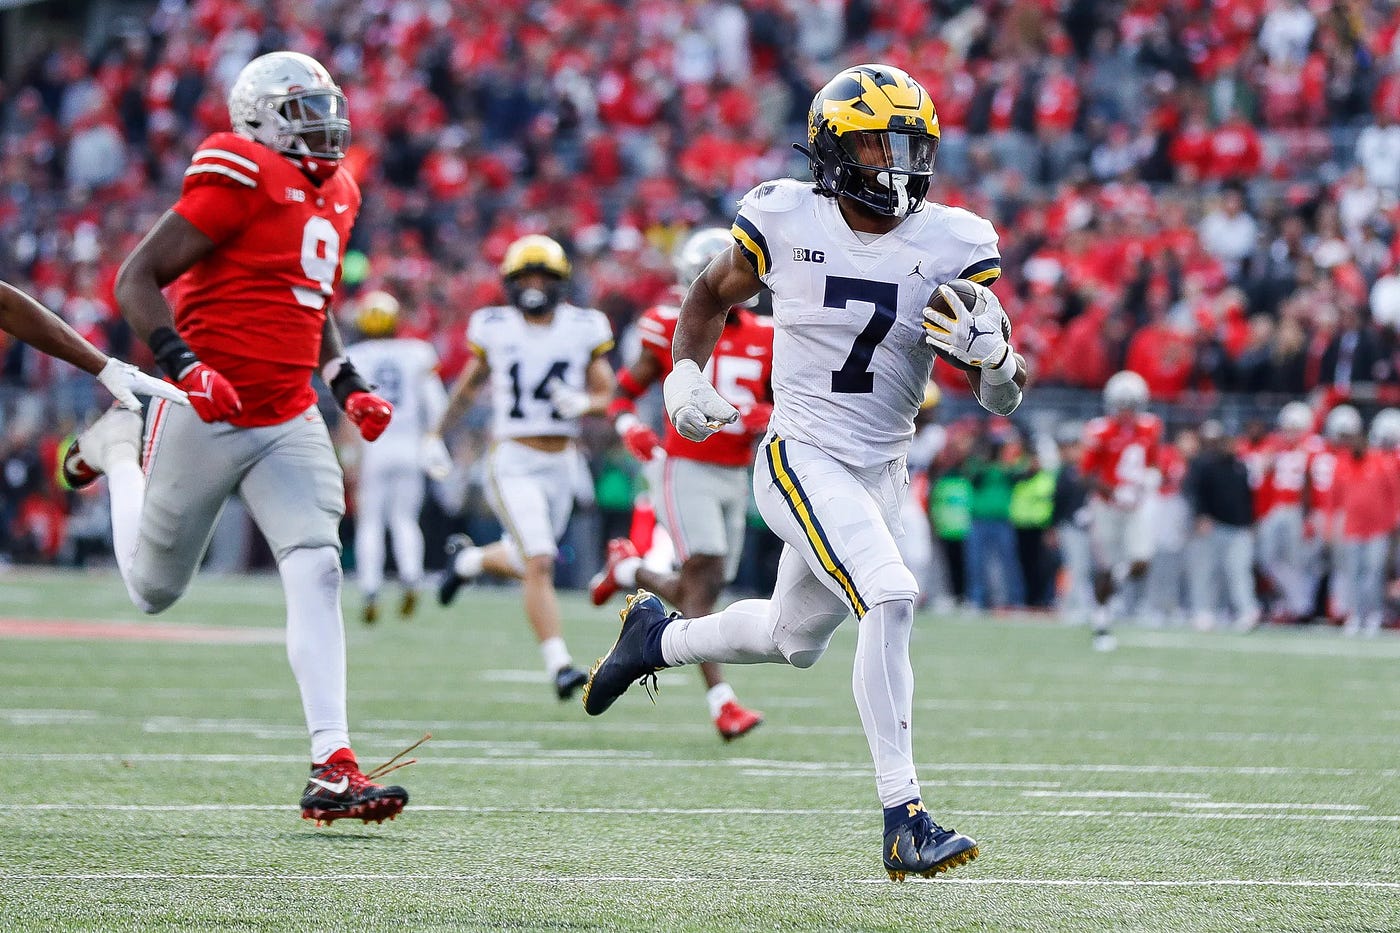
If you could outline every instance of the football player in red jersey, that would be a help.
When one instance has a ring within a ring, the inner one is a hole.
[[[149,376],[130,364],[107,356],[76,332],[61,318],[30,296],[6,282],[0,281],[0,329],[44,353],[66,362],[93,375],[116,399],[119,404],[134,411],[141,409],[136,395],[148,395],[186,406],[188,401],[183,391],[162,381]]]
[[[1118,589],[1127,579],[1141,579],[1146,573],[1153,554],[1154,542],[1151,512],[1153,494],[1160,484],[1160,449],[1163,427],[1159,418],[1145,411],[1149,398],[1147,384],[1139,374],[1123,370],[1107,380],[1103,395],[1107,414],[1086,424],[1081,470],[1090,487],[1090,535],[1095,564],[1094,648],[1104,651],[1113,650],[1117,643],[1109,628],[1111,615],[1109,604]]]
[[[633,541],[623,538],[609,542],[607,565],[589,587],[594,605],[603,604],[620,589],[647,588],[675,604],[685,616],[694,618],[711,613],[725,585],[734,578],[743,549],[754,442],[764,435],[772,409],[770,384],[773,338],[771,322],[742,307],[732,307],[706,372],[722,396],[741,411],[740,419],[703,444],[684,439],[668,421],[664,446],[653,430],[637,418],[635,399],[664,378],[672,368],[671,343],[679,313],[678,306],[661,304],[650,308],[638,322],[643,350],[635,364],[619,373],[617,394],[608,411],[629,452],[648,466],[658,519],[674,542],[680,571],[662,574],[644,566]],[[700,664],[712,720],[725,742],[742,736],[762,723],[762,715],[743,707],[723,677],[719,663]],[[727,230],[712,227],[690,235],[677,252],[675,263],[681,289],[688,289],[715,256],[728,250],[733,240]]]
[[[341,566],[338,528],[344,509],[342,474],[310,380],[319,369],[337,401],[367,441],[385,430],[393,412],[347,361],[329,306],[360,199],[358,185],[340,165],[351,131],[343,94],[320,63],[300,53],[274,52],[255,59],[241,71],[228,94],[232,132],[214,133],[199,146],[185,172],[183,192],[123,264],[115,288],[120,309],[170,379],[189,394],[189,409],[160,402],[146,420],[143,444],[141,416],[120,408],[109,411],[81,436],[65,459],[65,473],[77,484],[105,473],[111,486],[114,551],[132,601],[146,612],[159,613],[185,593],[226,499],[238,492],[275,553],[287,600],[287,646],[311,736],[313,770],[301,800],[302,816],[322,822],[351,817],[378,821],[395,816],[408,801],[404,789],[376,784],[358,766],[347,736],[345,647],[340,605]],[[161,292],[173,284],[174,311]]]
[[[1298,621],[1311,613],[1316,587],[1315,560],[1310,560],[1305,548],[1303,497],[1310,460],[1323,447],[1321,439],[1312,434],[1315,420],[1313,411],[1306,402],[1292,401],[1283,406],[1277,417],[1277,429],[1268,436],[1260,447],[1253,465],[1259,472],[1259,487],[1256,496],[1258,523],[1258,562],[1280,597],[1274,614],[1280,621]]]

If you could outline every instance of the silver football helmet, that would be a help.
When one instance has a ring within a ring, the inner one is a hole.
[[[228,103],[230,119],[234,131],[304,163],[313,160],[335,163],[343,158],[350,139],[350,127],[346,97],[324,67],[310,56],[296,52],[279,51],[263,55],[250,62],[240,71],[229,92]]]
[[[1277,417],[1277,427],[1283,431],[1298,434],[1306,433],[1313,427],[1314,417],[1311,407],[1305,402],[1295,400],[1289,402],[1282,407]]]
[[[1361,435],[1363,428],[1362,418],[1358,410],[1350,404],[1342,404],[1333,408],[1327,415],[1324,422],[1324,434],[1327,439],[1334,442],[1347,438]]]
[[[1113,375],[1106,383],[1103,392],[1104,405],[1110,415],[1126,411],[1142,411],[1146,409],[1149,399],[1149,391],[1146,381],[1138,373],[1126,369]]]
[[[1400,409],[1394,408],[1385,408],[1376,413],[1372,421],[1369,434],[1368,443],[1372,446],[1388,450],[1400,447]]]
[[[716,256],[728,249],[733,242],[729,232],[723,228],[711,227],[698,230],[690,234],[675,253],[673,263],[680,285],[688,289]]]

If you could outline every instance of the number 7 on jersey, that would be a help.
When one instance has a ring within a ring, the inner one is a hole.
[[[869,303],[875,305],[875,312],[857,337],[843,366],[831,372],[831,392],[847,394],[865,394],[873,391],[874,379],[870,366],[876,348],[890,332],[896,320],[898,304],[898,285],[839,276],[827,276],[823,306],[835,310],[846,310],[851,302]]]

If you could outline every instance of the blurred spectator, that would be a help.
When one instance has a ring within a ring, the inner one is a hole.
[[[966,545],[967,599],[972,606],[982,609],[998,606],[1019,606],[1025,604],[1025,581],[1017,550],[1016,534],[1009,518],[1013,485],[1032,474],[1031,463],[1018,436],[1014,432],[1004,438],[984,434],[963,467],[972,490],[970,506],[971,522]]]
[[[1089,487],[1080,471],[1082,424],[1071,421],[1059,426],[1056,436],[1060,465],[1056,474],[1052,508],[1053,542],[1058,550],[1065,577],[1065,581],[1058,608],[1063,619],[1072,622],[1086,622],[1094,605],[1093,588],[1093,564],[1088,525],[1088,505]]]
[[[1201,450],[1189,463],[1181,490],[1191,509],[1195,526],[1190,557],[1190,584],[1195,626],[1203,631],[1215,627],[1222,606],[1229,606],[1236,627],[1246,631],[1258,623],[1260,615],[1253,577],[1253,498],[1245,465],[1234,452],[1221,424],[1213,420],[1205,422],[1200,429]]]

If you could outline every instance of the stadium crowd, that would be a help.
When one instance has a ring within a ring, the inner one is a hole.
[[[907,68],[931,89],[943,128],[933,198],[970,207],[997,222],[1006,273],[999,287],[1037,384],[1096,390],[1120,367],[1141,372],[1157,401],[1212,399],[1217,393],[1350,396],[1370,407],[1400,399],[1400,7],[1374,0],[1330,3],[1281,0],[935,2],[852,0],[646,1],[634,4],[453,0],[306,3],[167,0],[146,21],[109,20],[95,46],[72,39],[36,48],[0,77],[0,275],[40,297],[104,350],[149,364],[117,313],[111,291],[118,264],[174,196],[195,143],[226,124],[225,89],[242,64],[267,49],[298,48],[322,58],[347,90],[355,132],[349,163],[366,196],[344,272],[344,297],[384,287],[402,299],[410,331],[434,342],[449,378],[466,362],[465,326],[473,310],[503,298],[496,268],[507,243],[525,232],[549,232],[574,256],[574,298],[605,310],[620,334],[671,285],[670,251],[688,229],[729,219],[735,200],[757,180],[807,170],[788,144],[803,137],[806,103],[834,66],[877,59]],[[14,552],[67,554],[84,512],[48,482],[59,437],[101,403],[87,379],[17,345],[5,347],[0,382],[44,399],[7,405],[0,515]],[[931,486],[973,464],[1012,458],[1014,427],[952,429]],[[1023,535],[1013,535],[1031,556],[1006,601],[1044,603],[1047,565]],[[961,382],[939,369],[950,394]]]

